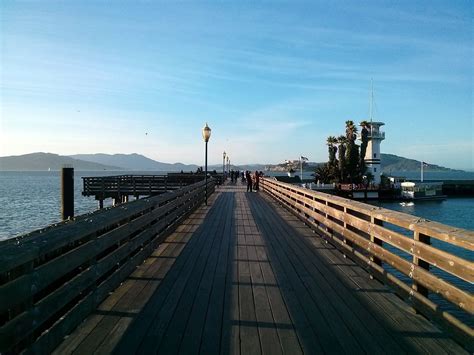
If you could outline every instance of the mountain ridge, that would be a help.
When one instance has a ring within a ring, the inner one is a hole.
[[[187,172],[196,170],[199,166],[194,164],[172,163],[167,163],[156,161],[147,157],[136,153],[128,154],[106,154],[102,153],[92,154],[78,154],[66,156],[50,153],[37,152],[23,155],[14,156],[0,157],[0,171],[23,170],[58,170],[65,165],[70,165],[79,170],[114,170],[118,171],[122,170],[127,171],[165,171],[176,172],[183,171]],[[419,171],[421,162],[413,159],[398,156],[393,154],[381,153],[382,168],[382,172],[386,173],[412,171]],[[286,164],[252,164],[232,165],[230,168],[244,170],[255,170],[286,171]],[[440,172],[465,172],[464,170],[452,169],[433,164],[429,164],[425,167],[425,171]],[[312,171],[318,165],[324,163],[312,162],[308,162],[304,169],[306,171]],[[217,164],[207,166],[209,170],[213,170],[222,171],[222,165]]]
[[[94,154],[81,154],[69,155],[73,158],[96,163],[102,164],[119,166],[127,170],[136,170],[169,171],[178,172],[182,170],[185,171],[194,171],[199,167],[193,164],[173,163],[166,163],[157,161],[136,153],[128,154],[111,154],[98,153]]]
[[[64,166],[69,166],[73,167],[77,170],[88,170],[92,171],[107,170],[124,170],[120,167],[114,166],[75,159],[67,156],[62,156],[58,154],[39,152],[15,156],[0,157],[0,171],[36,171],[59,170]]]

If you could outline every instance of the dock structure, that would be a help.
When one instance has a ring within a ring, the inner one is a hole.
[[[169,173],[164,175],[127,175],[105,176],[83,177],[83,196],[94,196],[99,202],[99,208],[104,208],[103,200],[112,197],[114,206],[115,205],[129,201],[130,197],[137,199],[143,196],[152,196],[176,190],[188,185],[204,180],[205,176],[201,173]],[[220,185],[223,181],[223,174],[213,174],[216,184]]]
[[[259,193],[247,193],[241,184],[228,184],[215,188],[215,180],[209,180],[209,205],[203,205],[205,185],[202,181],[174,191],[109,208],[0,245],[0,352],[27,352],[64,354],[115,353],[121,354],[162,353],[242,354],[359,353],[473,353],[472,315],[474,310],[472,291],[474,236],[471,231],[457,229],[396,212],[262,178]],[[442,248],[441,243],[466,252],[467,258]]]

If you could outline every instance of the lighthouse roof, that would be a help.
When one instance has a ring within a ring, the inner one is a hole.
[[[370,125],[375,126],[381,126],[385,124],[384,122],[379,122],[371,121],[373,122],[368,122]]]

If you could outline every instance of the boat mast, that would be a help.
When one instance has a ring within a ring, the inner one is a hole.
[[[369,113],[370,121],[370,125],[371,135],[372,137],[372,131],[373,107],[373,80],[371,77],[371,89],[370,106],[369,104],[370,110],[370,115]]]
[[[370,107],[370,113],[369,118],[370,116],[370,122],[372,123],[373,106],[373,79],[371,79],[371,90]]]

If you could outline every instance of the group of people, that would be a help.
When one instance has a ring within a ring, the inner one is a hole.
[[[241,182],[242,184],[246,183],[247,185],[247,192],[259,191],[259,189],[260,177],[263,176],[263,172],[261,170],[260,172],[256,171],[253,173],[247,170],[248,171],[238,171],[231,170],[229,174],[230,175],[231,183],[235,183],[238,181],[239,177],[241,178]]]

